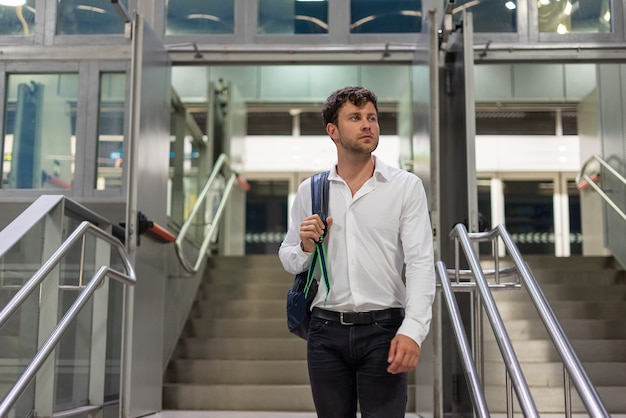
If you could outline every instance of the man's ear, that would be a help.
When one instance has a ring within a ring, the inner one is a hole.
[[[337,139],[338,134],[336,125],[332,123],[328,123],[326,126],[326,131],[329,137],[334,140]]]

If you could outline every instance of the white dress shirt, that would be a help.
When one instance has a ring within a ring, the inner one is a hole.
[[[327,262],[331,285],[329,295],[321,282],[312,306],[339,312],[359,312],[397,307],[405,307],[405,318],[398,332],[411,338],[421,345],[429,330],[432,314],[431,307],[435,293],[435,279],[433,253],[433,238],[426,196],[422,182],[416,175],[384,164],[380,159],[376,158],[374,175],[353,196],[348,186],[333,166],[329,175],[329,216],[334,219],[325,239]],[[307,269],[312,255],[303,251],[300,246],[299,228],[302,220],[312,214],[310,177],[300,184],[293,204],[288,232],[279,250],[279,257],[286,271],[296,274]],[[406,287],[402,278],[404,264]]]

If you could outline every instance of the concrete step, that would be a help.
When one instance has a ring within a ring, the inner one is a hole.
[[[524,261],[528,264],[533,271],[540,270],[555,270],[564,272],[586,270],[601,270],[605,269],[614,270],[623,270],[612,256],[583,256],[575,255],[567,257],[557,257],[549,255],[523,255]],[[511,258],[507,256],[500,258],[500,266],[514,265]],[[488,267],[493,267],[493,262],[492,257],[485,257],[481,261],[481,265]]]
[[[309,384],[295,385],[276,385],[260,384],[254,385],[250,384],[240,385],[204,385],[172,383],[165,383],[163,393],[163,409],[195,410],[239,410],[244,411],[248,410],[261,411],[314,411],[310,388]]]
[[[595,284],[591,285],[583,285],[576,282],[570,284],[544,284],[540,283],[541,290],[550,303],[561,301],[583,301],[587,302],[600,301],[614,302],[626,300],[626,284],[599,285]],[[529,299],[528,293],[523,287],[518,289],[512,289],[508,291],[497,291],[497,300],[502,301],[524,301]]]
[[[197,410],[226,410],[249,411],[295,411],[312,412],[314,408],[309,385],[269,385],[265,384],[257,385],[204,385],[164,383],[163,400],[164,409]],[[415,387],[410,384],[408,394],[407,411],[415,411]]]
[[[287,328],[287,324],[286,315],[282,318],[269,318],[265,319],[253,318],[245,318],[191,319],[186,324],[183,336],[205,338],[211,337],[218,338],[233,338],[237,337],[252,338],[293,338],[293,334],[290,334]]]
[[[269,281],[265,282],[226,282],[207,284],[201,286],[198,296],[201,300],[219,302],[217,301],[248,299],[261,299],[284,300],[293,280],[290,275],[289,281],[281,282],[273,282]]]
[[[572,339],[570,343],[580,360],[584,362],[626,362],[626,340],[608,340],[604,339],[588,340],[578,340]],[[520,362],[547,362],[560,361],[560,358],[551,341],[545,340],[530,340],[526,341],[513,341],[512,343],[517,357]],[[502,357],[495,341],[491,343],[487,342],[484,345],[484,361],[495,362],[501,361]]]
[[[537,281],[541,284],[559,284],[592,285],[603,286],[617,284],[626,284],[626,271],[620,271],[610,270],[584,269],[580,268],[574,272],[569,272],[561,270],[533,269],[532,271]]]
[[[238,270],[231,268],[227,269],[209,270],[207,273],[208,283],[221,284],[252,283],[281,283],[288,284],[294,281],[295,276],[286,272],[280,267],[264,267],[262,266],[249,269],[242,269]]]
[[[248,384],[255,385],[259,384],[278,385],[308,385],[308,373],[306,360],[210,360],[202,359],[190,360],[178,359],[170,362],[165,376],[167,382],[190,383],[203,385],[216,384],[228,385],[241,384]]]
[[[564,373],[562,362],[521,362],[520,366],[528,385],[534,387],[563,387]],[[607,387],[614,386],[622,386],[626,385],[626,363],[606,362],[585,362],[583,366],[590,379],[594,385]],[[486,385],[505,385],[505,368],[504,363],[486,362],[484,369],[484,381]]]
[[[572,319],[614,319],[626,317],[626,303],[618,301],[595,301],[591,302],[583,301],[557,301],[553,302],[549,302],[554,313],[559,320]],[[498,303],[498,299],[495,298],[498,309],[503,320],[528,319],[535,319],[539,317],[535,307],[528,301],[506,301],[502,303]]]
[[[530,391],[536,406],[541,415],[552,413],[563,415],[565,409],[564,402],[564,388],[532,388],[531,386]],[[624,388],[616,387],[596,387],[597,391],[607,410],[612,413],[623,413],[626,409],[626,396],[624,396]],[[506,411],[506,393],[503,386],[485,386],[485,397],[490,411],[495,412],[499,412]],[[572,387],[572,412],[577,413],[585,413],[586,409],[580,400],[575,388]],[[514,393],[514,409],[517,414],[521,412],[516,397]]]
[[[184,359],[241,360],[306,360],[306,342],[298,337],[291,336],[286,338],[185,338],[180,341],[175,350],[173,358]]]
[[[170,382],[206,385],[266,384],[271,385],[297,385],[308,384],[308,372],[306,360],[243,360],[239,359],[227,360],[185,359],[178,359],[170,362],[165,374],[165,381]],[[409,384],[415,383],[415,373],[410,373],[409,378]]]
[[[626,339],[626,321],[610,319],[562,319],[560,324],[568,338],[575,339]],[[525,341],[535,339],[548,339],[548,334],[541,320],[537,319],[508,319],[506,322],[506,330],[512,340],[520,340]],[[484,336],[486,341],[492,341],[495,337],[491,329],[485,321],[485,329]]]
[[[191,313],[192,317],[197,318],[203,317],[206,318],[271,318],[275,319],[282,318],[286,319],[286,297],[287,293],[285,290],[285,299],[281,300],[275,299],[252,299],[245,300],[241,299],[229,300],[224,303],[216,303],[213,301],[199,301],[195,303]]]
[[[276,268],[284,272],[277,253],[274,255],[255,255],[233,256],[217,256],[211,257],[208,261],[208,271],[221,270],[234,270],[239,271],[249,269],[268,268],[266,267]]]

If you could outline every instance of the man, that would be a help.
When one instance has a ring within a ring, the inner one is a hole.
[[[370,417],[389,418],[404,417],[407,397],[407,374],[416,367],[420,354],[420,347],[429,330],[435,286],[432,234],[427,202],[422,182],[413,174],[386,165],[372,154],[379,142],[377,96],[363,87],[346,87],[331,94],[325,103],[322,114],[327,133],[337,147],[337,163],[329,173],[329,204],[325,242],[331,287],[328,291],[321,285],[312,305],[312,315],[307,346],[307,358],[314,405],[320,418],[355,418],[358,404],[363,418]],[[279,251],[279,256],[286,271],[295,274],[307,269],[316,242],[325,231],[324,224],[317,214],[312,216],[310,182],[308,178],[300,186],[294,201],[289,229]],[[402,281],[404,266],[406,284]]]

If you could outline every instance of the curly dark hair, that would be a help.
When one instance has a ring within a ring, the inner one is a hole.
[[[372,92],[360,86],[355,87],[345,87],[334,92],[327,98],[322,111],[323,122],[325,127],[329,123],[336,124],[339,110],[348,100],[354,105],[360,107],[371,101],[378,113],[377,100],[377,96]]]

